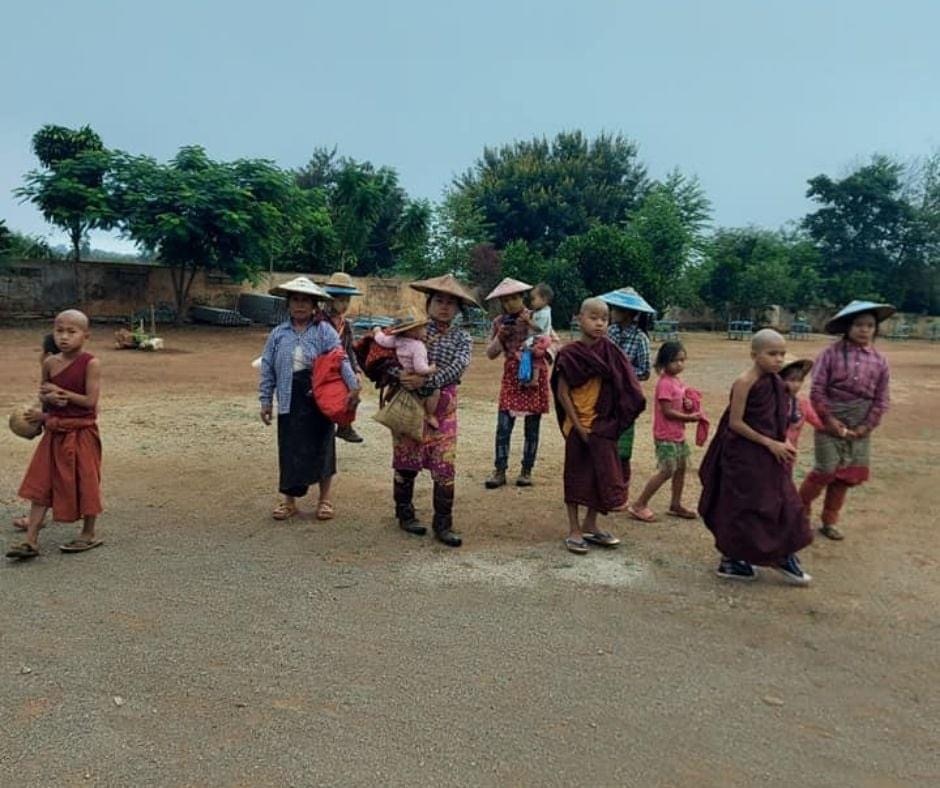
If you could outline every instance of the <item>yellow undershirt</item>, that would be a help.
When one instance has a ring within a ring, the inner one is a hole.
[[[570,389],[570,395],[578,422],[585,428],[590,430],[596,417],[596,406],[601,389],[602,381],[601,377],[596,377],[579,387]],[[563,433],[567,437],[573,426],[570,418],[566,417],[563,427]]]

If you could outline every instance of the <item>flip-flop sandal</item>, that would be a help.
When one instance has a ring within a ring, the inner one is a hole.
[[[280,521],[287,520],[297,514],[297,510],[296,506],[292,506],[285,503],[279,503],[272,512],[273,519]]]
[[[691,520],[699,519],[697,513],[684,507],[672,508],[668,509],[667,514],[670,516]]]
[[[64,553],[78,553],[93,549],[102,545],[104,540],[98,539],[94,539],[90,540],[82,538],[77,538],[60,546],[60,551]]]
[[[588,532],[583,534],[584,541],[590,544],[607,548],[616,547],[621,543],[620,539],[605,531],[601,531],[594,533]]]
[[[332,503],[326,500],[318,502],[316,510],[316,519],[321,521],[332,520],[335,516],[335,511]]]
[[[626,511],[631,518],[642,522],[651,523],[656,521],[656,514],[647,506],[641,510],[637,510],[632,504],[626,507]]]
[[[581,555],[588,553],[589,549],[588,543],[583,539],[580,540],[569,537],[564,542],[567,549],[570,552]]]
[[[27,530],[28,524],[28,516],[22,516],[13,519],[12,523],[14,528],[17,530],[23,531]]]
[[[26,542],[11,545],[5,554],[7,558],[14,559],[19,559],[23,560],[35,558],[40,554],[38,549],[32,545]]]

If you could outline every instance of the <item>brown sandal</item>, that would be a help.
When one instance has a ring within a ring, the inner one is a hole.
[[[698,519],[698,514],[695,512],[683,506],[671,507],[667,510],[667,514],[671,516],[690,520],[694,520]]]
[[[5,554],[7,558],[24,560],[34,558],[39,556],[39,550],[31,544],[27,542],[23,542],[11,545]]]
[[[335,512],[333,504],[327,500],[322,500],[318,502],[315,515],[317,520],[324,521],[333,519],[335,516]]]
[[[287,520],[297,514],[297,509],[295,505],[290,505],[284,502],[280,502],[274,509],[271,516],[276,520],[281,521]]]

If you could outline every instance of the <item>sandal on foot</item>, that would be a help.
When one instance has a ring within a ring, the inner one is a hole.
[[[683,519],[694,520],[698,519],[698,514],[695,512],[681,505],[677,507],[670,507],[666,513],[670,516],[677,517]]]
[[[618,546],[621,540],[609,532],[601,531],[592,533],[588,532],[583,534],[583,540],[589,544],[609,548]]]
[[[583,539],[576,539],[571,537],[567,537],[564,542],[567,549],[570,552],[581,555],[588,553],[589,549],[588,543]]]
[[[98,539],[77,538],[60,546],[60,551],[64,553],[75,553],[82,552],[93,549],[102,545],[104,540]]]
[[[29,518],[25,515],[20,517],[14,518],[12,522],[13,526],[16,530],[24,531],[27,530]]]
[[[626,511],[631,518],[642,522],[651,523],[656,521],[656,515],[648,506],[638,509],[632,503],[626,507]]]
[[[820,529],[820,533],[830,539],[838,541],[845,539],[844,535],[838,527],[832,524],[823,524]]]
[[[22,542],[10,546],[5,554],[7,558],[14,559],[19,559],[23,560],[35,558],[39,555],[39,550],[32,545],[26,542]]]
[[[296,506],[282,502],[275,507],[272,513],[273,519],[280,521],[287,520],[297,514],[297,510]]]
[[[324,521],[333,519],[335,516],[335,512],[333,504],[330,501],[322,500],[318,502],[315,515],[317,520]]]

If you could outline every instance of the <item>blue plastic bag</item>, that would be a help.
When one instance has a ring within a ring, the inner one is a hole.
[[[518,380],[524,384],[530,384],[533,378],[533,355],[532,350],[527,348],[522,351],[517,376]]]

